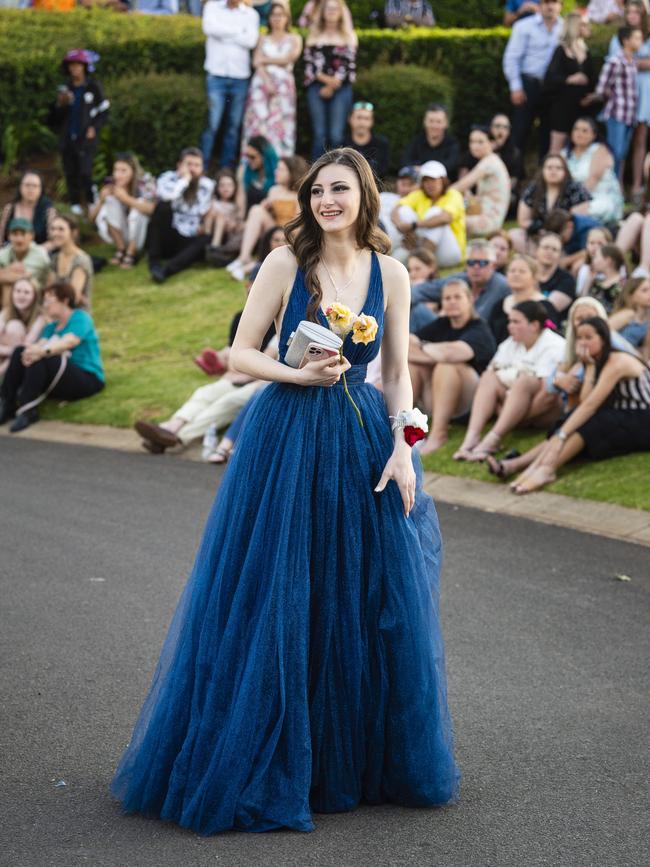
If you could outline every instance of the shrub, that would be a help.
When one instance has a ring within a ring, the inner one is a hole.
[[[501,23],[503,18],[503,5],[495,0],[488,2],[481,0],[430,0],[438,27],[484,27],[493,26]],[[380,0],[348,0],[348,5],[350,9],[356,26],[362,28],[382,23],[385,3]],[[291,7],[294,20],[298,18],[307,0],[291,0]]]
[[[382,64],[363,70],[358,76],[355,88],[357,98],[373,100],[376,111],[376,129],[389,138],[391,153],[391,169],[397,169],[401,164],[401,155],[407,143],[421,128],[423,112],[429,102],[440,102],[448,106],[451,117],[453,104],[453,89],[448,79],[425,67]]]
[[[103,145],[111,157],[119,150],[134,150],[148,170],[157,173],[175,166],[181,148],[188,145],[197,145],[206,121],[206,100],[203,76],[187,74],[160,73],[133,74],[105,84],[105,89],[112,106],[111,123],[105,128],[107,132]]]

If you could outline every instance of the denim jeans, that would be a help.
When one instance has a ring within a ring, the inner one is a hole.
[[[606,141],[613,154],[615,164],[613,168],[618,179],[621,167],[624,163],[629,149],[633,127],[612,118],[606,120]]]
[[[320,91],[323,86],[321,82],[314,82],[307,87],[307,102],[312,124],[312,146],[311,155],[312,161],[317,159],[329,148],[339,147],[344,140],[346,123],[352,104],[352,88],[350,84],[344,84],[336,91],[330,99],[323,99],[320,95]]]
[[[236,168],[239,160],[239,150],[240,130],[244,112],[249,83],[249,79],[237,79],[206,74],[206,87],[209,105],[208,126],[201,136],[201,147],[206,167],[211,157],[215,139],[225,110],[226,112],[226,124],[221,155],[219,162],[220,167]]]

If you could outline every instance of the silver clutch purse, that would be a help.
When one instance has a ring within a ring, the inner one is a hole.
[[[296,369],[300,367],[310,344],[315,344],[322,347],[339,352],[343,344],[342,339],[329,329],[311,321],[303,320],[291,334],[288,340],[288,349],[284,359],[286,364]]]

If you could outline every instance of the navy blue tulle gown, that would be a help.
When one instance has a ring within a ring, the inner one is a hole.
[[[383,291],[379,261],[374,253],[365,313],[376,317],[380,328],[374,343],[354,345],[348,336],[343,349],[353,367],[347,372],[348,385],[365,421],[362,429],[340,381],[335,387],[304,387],[274,382],[263,391],[249,413],[215,499],[191,576],[176,609],[150,690],[111,787],[126,811],[166,819],[206,835],[230,829],[261,831],[283,827],[305,831],[314,829],[312,813],[346,811],[360,804],[443,805],[457,798],[459,781],[446,690],[443,646],[438,617],[438,585],[442,545],[433,501],[422,491],[418,457],[418,488],[414,507],[407,520],[397,486],[392,480],[381,494],[373,491],[394,446],[383,394],[364,382],[367,364],[378,353],[383,329]],[[288,337],[305,315],[309,298],[302,274],[298,271],[284,318],[280,340],[280,359],[284,359]]]

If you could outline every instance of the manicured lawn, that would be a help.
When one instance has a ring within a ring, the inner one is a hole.
[[[92,309],[100,332],[108,383],[106,389],[96,397],[62,406],[49,403],[43,416],[72,422],[129,426],[141,416],[160,419],[168,415],[182,403],[194,388],[207,382],[207,378],[192,362],[192,356],[206,346],[220,347],[225,344],[232,315],[244,305],[245,290],[222,270],[196,267],[171,279],[161,286],[151,283],[145,264],[141,263],[129,273],[109,266],[96,277]],[[650,454],[639,454],[597,463],[582,462],[563,471],[555,484],[547,489],[557,493],[650,510]],[[425,468],[436,472],[492,481],[484,465],[457,463],[450,458],[462,439],[462,429],[454,426],[449,443],[437,453],[424,459]],[[505,448],[517,447],[521,452],[543,438],[540,432],[524,431],[507,437]]]

